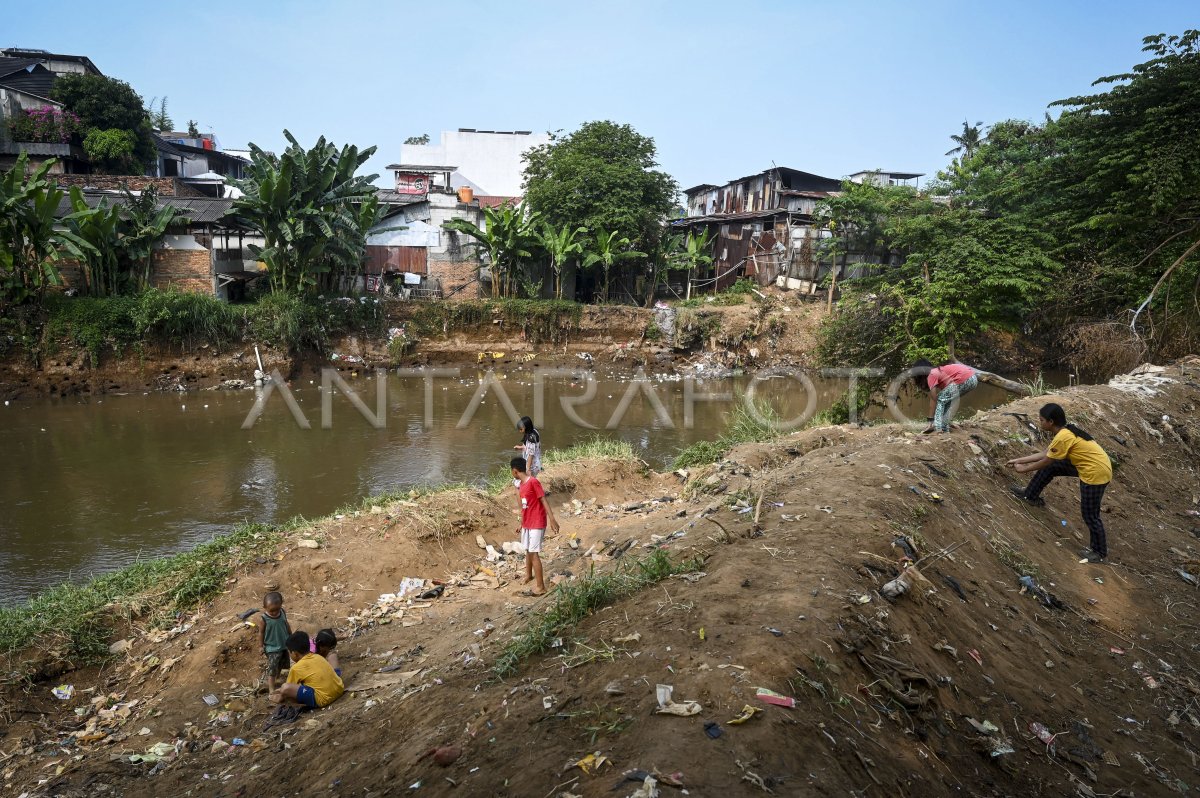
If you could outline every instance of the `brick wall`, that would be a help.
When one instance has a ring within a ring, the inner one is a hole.
[[[53,176],[53,180],[63,189],[74,186],[116,191],[125,188],[131,191],[140,191],[152,185],[156,188],[160,196],[199,197],[205,196],[200,191],[172,177],[163,178],[138,176],[83,174],[61,174]]]
[[[428,264],[429,279],[438,281],[441,287],[443,296],[455,300],[470,300],[479,298],[480,284],[476,282],[451,296],[450,294],[460,287],[472,282],[478,273],[479,263],[473,259],[437,259],[431,252]]]
[[[156,250],[153,255],[151,278],[153,287],[163,290],[173,288],[178,291],[209,294],[213,293],[211,255],[208,250]]]

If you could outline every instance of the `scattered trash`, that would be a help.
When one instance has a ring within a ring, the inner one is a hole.
[[[301,539],[297,541],[297,545],[299,548],[316,549],[320,548],[319,542],[313,539]]]
[[[939,494],[931,492],[927,496],[928,500],[934,503],[940,503],[944,500]]]
[[[647,775],[645,778],[641,787],[629,795],[628,798],[658,798],[659,794],[657,787],[657,781],[653,776]]]
[[[401,583],[396,592],[396,598],[402,598],[408,593],[422,590],[424,586],[424,580],[410,577],[402,578]]]
[[[76,691],[74,685],[59,685],[51,690],[53,696],[61,700],[70,700]]]
[[[756,689],[756,698],[766,703],[787,708],[795,708],[796,702],[794,698],[776,692],[766,688],[760,687]]]
[[[640,632],[635,632],[621,637],[612,638],[614,643],[631,643],[640,641],[641,637]]]
[[[784,634],[784,632],[776,628],[770,627],[765,627],[768,632],[773,635],[777,637],[782,637]]]
[[[439,584],[421,594],[416,598],[424,600],[433,599],[442,596],[445,590],[445,584]]]
[[[1036,598],[1045,606],[1049,608],[1060,609],[1066,609],[1066,606],[1055,596],[1039,586],[1034,578],[1028,575],[1024,575],[1019,578],[1019,581],[1022,586],[1021,593],[1029,593]]]
[[[203,695],[202,700],[207,706],[212,707],[216,707],[220,702],[218,697],[214,694],[209,694]]]
[[[598,751],[587,755],[572,764],[571,767],[577,767],[587,775],[592,775],[598,772],[603,765],[611,763],[610,759]]]
[[[1046,745],[1052,755],[1054,752],[1054,743],[1057,735],[1050,732],[1048,728],[1039,722],[1031,722],[1028,727],[1031,733],[1033,733],[1042,743]]]
[[[723,735],[723,730],[717,722],[713,721],[709,721],[704,724],[705,732],[709,738],[716,739]]]
[[[956,647],[949,645],[947,641],[942,640],[932,646],[935,650],[948,652],[953,657],[957,659],[958,656]]]
[[[160,742],[149,748],[145,754],[134,754],[129,756],[129,761],[135,763],[156,763],[168,758],[173,758],[177,752],[175,745],[164,742]]]
[[[897,536],[892,542],[892,546],[900,549],[906,558],[915,561],[918,559],[915,549],[909,540],[906,536]]]
[[[1124,655],[1126,653],[1124,649],[1114,646],[1110,646],[1109,651],[1114,654],[1120,655]]]
[[[886,583],[881,587],[880,591],[883,596],[890,600],[894,600],[910,591],[912,586],[912,578],[907,569],[896,578]]]
[[[110,654],[118,654],[123,653],[131,647],[132,641],[128,639],[124,639],[115,642],[110,645],[108,650]]]
[[[754,716],[763,711],[762,709],[747,704],[743,708],[742,713],[737,717],[728,721],[729,725],[741,725],[751,720]]]
[[[1143,679],[1147,686],[1151,689],[1157,689],[1160,685],[1154,677],[1148,674],[1143,675]]]
[[[1015,751],[1014,747],[1009,743],[999,738],[995,738],[992,742],[991,753],[991,757],[996,757],[1014,753]]]
[[[620,682],[620,681],[615,680],[608,683],[605,688],[606,695],[615,696],[620,696],[625,694],[626,692]]]
[[[1200,579],[1193,575],[1182,569],[1178,569],[1177,572],[1182,579],[1189,584],[1195,586],[1200,586]]]
[[[967,717],[966,719],[967,723],[978,732],[985,735],[990,735],[999,732],[999,728],[991,722],[986,720],[981,723],[973,718]]]
[[[982,657],[976,649],[972,649],[967,652],[970,657],[981,667],[983,666],[983,661]]]
[[[245,740],[236,736],[231,742],[231,745],[240,747],[242,746],[246,746],[247,744]]]
[[[868,594],[863,594],[856,599],[859,604],[863,604],[870,603],[872,597]]]
[[[551,709],[555,703],[555,697],[551,695],[545,695],[542,699],[543,708],[547,710]]]
[[[700,713],[701,705],[695,701],[675,702],[672,697],[673,691],[673,685],[657,684],[656,693],[658,707],[655,714],[667,714],[679,716],[692,716]]]

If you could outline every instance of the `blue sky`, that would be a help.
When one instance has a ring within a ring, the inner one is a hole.
[[[319,136],[380,148],[369,169],[383,174],[406,136],[464,127],[483,129],[571,130],[589,119],[614,119],[656,139],[661,166],[686,187],[703,182],[721,183],[777,164],[837,177],[866,168],[935,173],[964,119],[988,123],[1007,118],[1040,119],[1050,101],[1086,92],[1095,78],[1124,71],[1141,60],[1141,36],[1197,26],[1196,3],[1190,0],[1010,2],[738,2],[618,0],[599,2],[424,2],[213,0],[192,4],[55,1],[8,6],[2,44],[87,55],[108,75],[128,81],[145,98],[166,95],[177,126],[191,117],[228,147],[282,148],[284,127],[308,144]]]

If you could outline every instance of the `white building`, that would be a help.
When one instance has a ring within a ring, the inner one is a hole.
[[[887,186],[906,186],[919,189],[919,178],[925,175],[921,173],[893,172],[878,170],[865,170],[847,176],[850,181],[861,184],[867,183],[882,187]]]
[[[458,166],[451,176],[451,188],[469,187],[479,196],[517,197],[521,195],[524,165],[522,157],[530,148],[548,143],[550,139],[549,134],[526,131],[496,131],[461,128],[456,131],[442,131],[439,143],[422,145],[402,144],[400,161],[405,164],[454,164]]]

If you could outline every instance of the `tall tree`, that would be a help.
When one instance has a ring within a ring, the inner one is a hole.
[[[950,135],[951,140],[955,142],[956,146],[944,154],[948,155],[961,155],[962,159],[972,157],[983,141],[982,122],[978,122],[972,126],[964,119],[962,133]]]
[[[367,232],[379,219],[380,212],[373,181],[378,175],[358,176],[354,173],[376,152],[374,146],[361,151],[351,144],[338,148],[323,137],[307,150],[287,130],[283,131],[289,145],[281,156],[272,155],[252,143],[248,178],[237,183],[245,195],[234,202],[231,214],[263,235],[264,246],[250,246],[255,255],[266,264],[272,289],[283,292],[308,293],[341,289],[344,278],[361,274]]]
[[[117,169],[140,174],[157,158],[150,119],[141,98],[128,83],[104,76],[84,74],[68,74],[57,78],[51,91],[52,97],[64,104],[65,108],[79,117],[86,137],[94,131],[102,131],[105,135],[94,139],[99,157],[111,159],[99,161],[98,167],[115,174]]]
[[[531,209],[555,227],[586,228],[593,231],[606,230],[646,248],[662,234],[662,222],[674,209],[678,186],[670,176],[657,169],[656,150],[653,139],[639,134],[631,126],[608,121],[592,121],[566,136],[555,134],[549,143],[531,149],[525,156],[525,199]]]
[[[153,129],[159,132],[163,132],[172,131],[174,123],[168,113],[167,108],[168,98],[164,95],[161,99],[157,98],[152,98],[147,108],[147,110]]]

